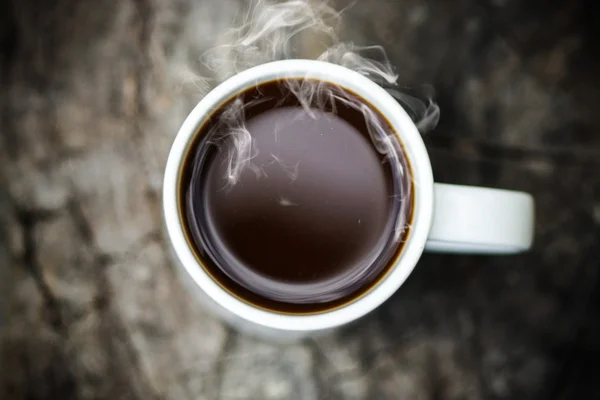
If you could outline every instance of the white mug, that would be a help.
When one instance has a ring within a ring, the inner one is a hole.
[[[167,231],[178,264],[185,280],[209,309],[241,330],[277,338],[294,338],[340,326],[355,320],[372,311],[390,297],[405,281],[416,265],[424,250],[451,253],[508,254],[521,252],[530,248],[533,239],[534,223],[534,202],[530,195],[522,192],[434,183],[430,160],[423,141],[414,123],[398,102],[381,87],[366,77],[344,67],[326,62],[310,60],[283,60],[265,64],[243,71],[220,84],[203,98],[186,118],[173,143],[166,166],[163,190],[164,211]],[[231,294],[211,278],[195,256],[185,236],[178,199],[178,185],[183,159],[194,137],[211,114],[236,95],[251,87],[265,82],[286,78],[310,78],[332,83],[357,94],[368,102],[384,116],[398,135],[413,171],[414,188],[413,220],[401,254],[383,279],[363,295],[338,308],[326,312],[304,315],[280,313],[262,309]]]

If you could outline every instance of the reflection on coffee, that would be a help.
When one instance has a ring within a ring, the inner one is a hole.
[[[311,98],[310,103],[298,101],[298,93],[292,88],[311,83],[302,80],[291,86],[289,80],[268,82],[241,93],[216,112],[200,130],[184,161],[180,185],[180,208],[189,241],[204,268],[226,290],[252,304],[275,311],[309,313],[324,311],[353,300],[368,290],[386,273],[397,257],[408,228],[398,232],[397,220],[409,221],[412,216],[412,191],[408,164],[389,162],[389,156],[381,153],[375,136],[394,135],[386,120],[362,99],[347,91],[331,86],[330,93],[337,93],[324,98]],[[366,108],[376,120],[377,129],[364,119]],[[329,85],[314,81],[313,85]]]

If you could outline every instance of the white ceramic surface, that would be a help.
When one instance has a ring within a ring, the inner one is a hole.
[[[364,76],[338,65],[312,60],[285,60],[270,63],[246,70],[219,85],[200,101],[185,120],[176,137],[169,155],[165,173],[163,191],[164,211],[167,231],[184,278],[205,297],[210,299],[210,309],[237,327],[251,331],[268,331],[294,336],[324,330],[345,324],[370,312],[391,296],[402,284],[413,270],[424,249],[447,252],[494,253],[503,254],[524,251],[530,247],[533,235],[533,200],[529,194],[501,190],[450,185],[434,184],[430,160],[418,130],[403,108],[382,88]],[[178,213],[177,184],[182,160],[195,134],[211,113],[236,94],[251,86],[276,79],[301,77],[318,79],[337,84],[358,94],[370,103],[384,115],[399,135],[412,168],[415,185],[413,218],[411,230],[397,263],[380,283],[360,298],[338,309],[314,315],[289,315],[263,310],[233,296],[216,284],[199,264],[186,241]]]

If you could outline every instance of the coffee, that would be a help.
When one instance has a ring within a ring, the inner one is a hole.
[[[270,81],[241,93],[217,111],[200,129],[184,161],[180,184],[180,207],[188,240],[201,264],[218,283],[232,294],[259,307],[281,312],[313,313],[328,310],[359,297],[383,277],[399,254],[403,237],[398,238],[396,222],[401,211],[409,222],[412,211],[412,191],[402,193],[404,185],[397,184],[399,179],[411,179],[409,174],[400,175],[399,167],[375,148],[373,135],[395,135],[386,120],[364,100],[349,92],[322,82],[314,82],[319,88],[336,94],[314,103],[302,103],[289,81]],[[365,118],[364,107],[369,107],[380,129],[376,132]]]

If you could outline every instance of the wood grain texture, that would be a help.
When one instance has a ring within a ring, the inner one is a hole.
[[[227,29],[244,1],[142,0],[23,0],[3,2],[0,14],[0,112],[0,399],[451,399],[581,398],[597,388],[591,380],[575,377],[570,369],[587,369],[593,354],[600,355],[597,293],[600,226],[599,128],[596,60],[590,49],[597,45],[586,23],[584,2],[553,3],[540,14],[516,1],[360,1],[345,14],[342,34],[360,44],[384,44],[405,83],[427,82],[436,86],[443,117],[438,130],[426,138],[438,180],[520,189],[534,193],[538,202],[537,243],[532,253],[516,257],[425,256],[405,286],[380,309],[350,326],[328,336],[280,347],[240,335],[205,313],[186,292],[169,261],[162,225],[160,190],[166,156],[177,129],[203,90],[193,73],[206,74],[197,57],[214,45]],[[558,33],[535,34],[544,20],[553,21]],[[313,54],[318,41],[304,43],[303,54]]]

